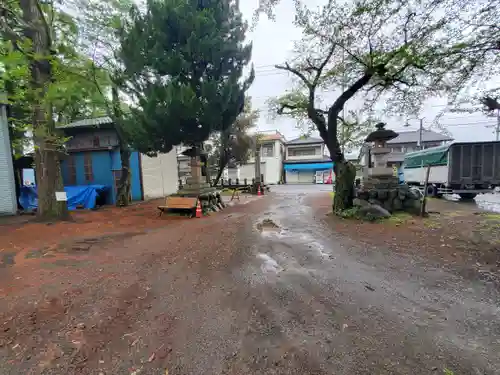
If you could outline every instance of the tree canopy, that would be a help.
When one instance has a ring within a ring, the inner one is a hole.
[[[22,144],[16,145],[26,134],[25,130],[30,130],[34,148],[38,195],[38,215],[44,218],[64,218],[67,214],[66,203],[56,201],[55,192],[63,189],[60,161],[64,139],[57,129],[57,121],[70,121],[80,116],[85,116],[93,112],[99,104],[95,96],[96,90],[80,72],[89,66],[88,59],[77,50],[77,43],[79,39],[78,28],[73,18],[62,9],[57,8],[55,2],[44,2],[37,0],[27,0],[18,2],[9,2],[0,4],[0,32],[2,39],[0,46],[0,60],[1,90],[6,91],[9,109],[11,132],[14,136],[14,144],[16,152],[22,152]]]
[[[132,22],[123,39],[121,54],[128,79],[127,91],[133,98],[134,104],[131,108],[132,115],[129,122],[132,142],[137,149],[145,153],[168,152],[177,144],[198,144],[208,139],[211,133],[224,130],[231,126],[244,107],[245,92],[253,81],[253,69],[247,79],[242,80],[244,68],[250,63],[251,45],[244,42],[247,26],[235,1],[227,0],[222,1],[172,0],[161,2],[150,0],[144,13],[136,9],[132,16]]]
[[[417,111],[424,100],[432,96],[448,93],[457,94],[467,81],[492,64],[486,57],[498,51],[498,43],[488,25],[484,14],[494,12],[487,7],[495,1],[484,1],[434,0],[401,2],[388,0],[362,0],[346,3],[339,0],[332,0],[320,8],[310,9],[300,1],[295,0],[296,12],[296,25],[302,29],[302,39],[296,44],[294,61],[275,66],[292,74],[297,82],[293,90],[276,99],[273,104],[277,113],[311,121],[330,150],[330,155],[335,164],[337,182],[336,206],[341,210],[351,204],[350,189],[351,181],[341,181],[342,172],[350,170],[343,167],[346,163],[341,145],[340,124],[350,123],[341,116],[346,103],[354,97],[363,95],[363,99],[368,106],[384,100],[386,110],[396,109],[399,113]],[[340,89],[338,96],[325,106],[319,102],[318,90]],[[277,1],[261,1],[260,10],[270,12]],[[466,8],[469,17],[462,18]],[[474,26],[474,20],[481,24]]]

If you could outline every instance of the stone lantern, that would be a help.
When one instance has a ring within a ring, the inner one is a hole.
[[[377,130],[369,134],[365,140],[365,142],[372,142],[373,146],[371,149],[371,154],[373,157],[374,167],[369,169],[369,176],[373,177],[388,176],[393,176],[393,170],[391,167],[387,167],[388,156],[391,151],[387,146],[387,141],[391,140],[397,137],[398,133],[388,129],[385,129],[385,124],[381,122],[376,125]]]
[[[209,193],[215,191],[215,188],[210,187],[210,183],[207,183],[206,174],[208,172],[205,167],[207,156],[205,152],[198,147],[193,147],[181,153],[191,158],[190,166],[191,164],[191,176],[187,180],[186,185],[177,193],[187,196],[197,196],[201,194]]]
[[[399,135],[395,131],[385,129],[385,123],[378,123],[375,131],[369,134],[365,142],[372,142],[371,153],[373,157],[374,167],[369,169],[368,177],[363,183],[362,188],[358,189],[353,204],[359,208],[359,214],[371,217],[387,217],[396,211],[404,211],[412,213],[420,213],[420,197],[410,190],[408,185],[402,184],[400,186],[398,177],[393,175],[393,169],[387,166],[388,156],[391,152],[387,145],[387,141],[394,139]]]

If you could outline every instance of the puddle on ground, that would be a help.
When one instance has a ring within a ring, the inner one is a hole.
[[[261,264],[261,269],[265,272],[270,272],[277,273],[281,271],[282,269],[277,262],[273,258],[266,254],[260,253],[258,255],[257,253],[257,258],[261,259],[263,262],[262,266]]]
[[[262,232],[268,231],[277,232],[281,229],[280,228],[273,220],[269,219],[264,219],[263,221],[257,224],[257,229]]]
[[[490,194],[481,194],[477,196],[474,200],[470,201],[462,201],[458,195],[448,195],[444,197],[450,201],[456,202],[462,205],[476,206],[481,209],[487,211],[500,212],[500,193],[492,193]]]

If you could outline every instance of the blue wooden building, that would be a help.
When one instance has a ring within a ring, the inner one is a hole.
[[[66,144],[67,155],[62,162],[62,173],[65,186],[84,185],[105,185],[109,187],[104,203],[113,205],[116,201],[117,185],[121,175],[121,163],[118,139],[112,120],[108,117],[83,120],[59,127],[69,138]],[[131,178],[131,199],[134,201],[164,196],[176,192],[178,185],[178,177],[176,156],[174,151],[152,158],[133,150],[130,158]]]

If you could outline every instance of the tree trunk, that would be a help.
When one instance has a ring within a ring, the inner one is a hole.
[[[117,187],[116,206],[121,207],[129,205],[131,200],[131,180],[130,159],[131,153],[122,124],[123,118],[120,105],[118,90],[117,86],[113,82],[112,91],[113,123],[118,137],[121,163],[121,172]]]
[[[38,217],[44,220],[66,219],[68,215],[67,205],[65,201],[57,202],[55,193],[64,191],[61,171],[57,137],[51,110],[51,103],[48,103],[45,97],[52,77],[51,56],[51,47],[50,30],[42,12],[38,0],[20,0],[20,4],[23,19],[29,27],[24,30],[25,35],[32,43],[32,52],[30,64],[31,81],[29,86],[33,91],[33,136],[35,147],[35,160],[38,200]]]
[[[354,185],[356,173],[356,169],[353,164],[344,160],[335,163],[334,170],[336,178],[335,179],[335,193],[333,201],[333,212],[338,213],[349,208],[353,207],[354,191]]]
[[[131,196],[131,182],[130,159],[131,153],[128,147],[122,147],[120,142],[121,173],[117,188],[116,206],[121,207],[129,205]]]
[[[43,220],[49,220],[58,219],[63,220],[68,218],[67,201],[56,201],[55,192],[63,192],[64,190],[60,164],[59,152],[55,148],[53,144],[43,141],[34,143],[40,145],[35,152],[35,160],[38,200],[38,209],[37,213],[39,218]]]
[[[213,183],[213,186],[216,186],[218,183],[223,173],[223,171],[227,164],[227,158],[226,158],[223,156],[221,156],[221,159],[224,158],[224,160],[220,160],[219,166],[218,170],[217,175]]]
[[[205,182],[210,185],[211,185],[211,174],[210,169],[209,158],[207,154],[203,153],[203,157],[200,157],[204,165],[205,177]],[[205,147],[204,142],[201,142],[200,146],[200,150],[203,150],[203,152],[205,151]]]

